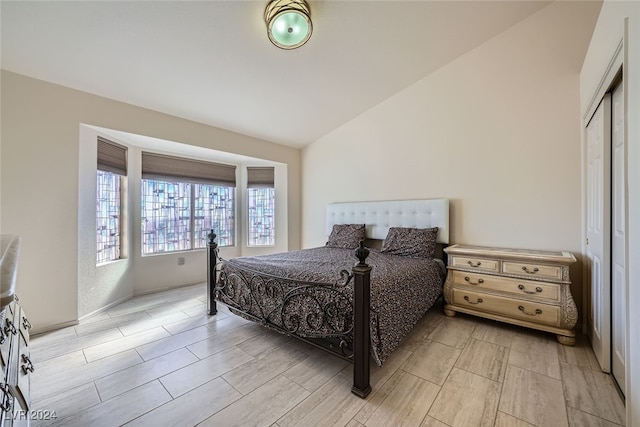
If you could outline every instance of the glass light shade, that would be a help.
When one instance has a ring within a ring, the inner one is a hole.
[[[293,49],[301,46],[308,41],[312,32],[312,26],[309,7],[304,0],[272,0],[267,6],[265,13],[265,19],[267,26],[269,38],[274,45],[283,49]]]

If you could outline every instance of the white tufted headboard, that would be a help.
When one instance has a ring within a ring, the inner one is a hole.
[[[331,232],[334,224],[366,224],[366,238],[384,240],[390,227],[405,227],[422,228],[439,227],[437,241],[445,244],[449,244],[449,199],[423,199],[421,200],[409,200],[335,203],[327,205],[326,229],[327,237]]]

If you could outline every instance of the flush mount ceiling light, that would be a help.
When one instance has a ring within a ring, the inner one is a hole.
[[[268,4],[265,10],[264,16],[268,32],[268,36],[272,43],[276,46],[283,49],[294,49],[300,47],[308,41],[312,33],[312,23],[310,17],[310,9],[305,0],[271,0]]]

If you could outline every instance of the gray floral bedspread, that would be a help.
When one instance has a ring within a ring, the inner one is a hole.
[[[223,291],[217,293],[217,299],[231,307],[241,307],[243,311],[261,319],[263,324],[276,327],[304,337],[335,336],[335,330],[350,333],[352,325],[352,281],[344,286],[345,278],[340,275],[341,270],[351,271],[352,266],[357,262],[353,249],[319,247],[310,249],[261,256],[233,258],[222,264],[220,286],[224,286]],[[372,354],[377,364],[381,365],[442,293],[446,271],[440,259],[417,259],[385,254],[371,248],[367,263],[372,267],[371,278],[371,334]],[[324,287],[309,287],[299,281],[332,284]],[[273,277],[288,278],[297,282],[278,280]],[[316,314],[318,308],[322,315]]]

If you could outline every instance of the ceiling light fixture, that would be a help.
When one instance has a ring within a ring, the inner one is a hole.
[[[265,9],[264,18],[267,26],[268,36],[272,43],[276,46],[283,49],[294,49],[300,47],[308,41],[312,33],[312,25],[309,6],[305,0],[271,0]]]

